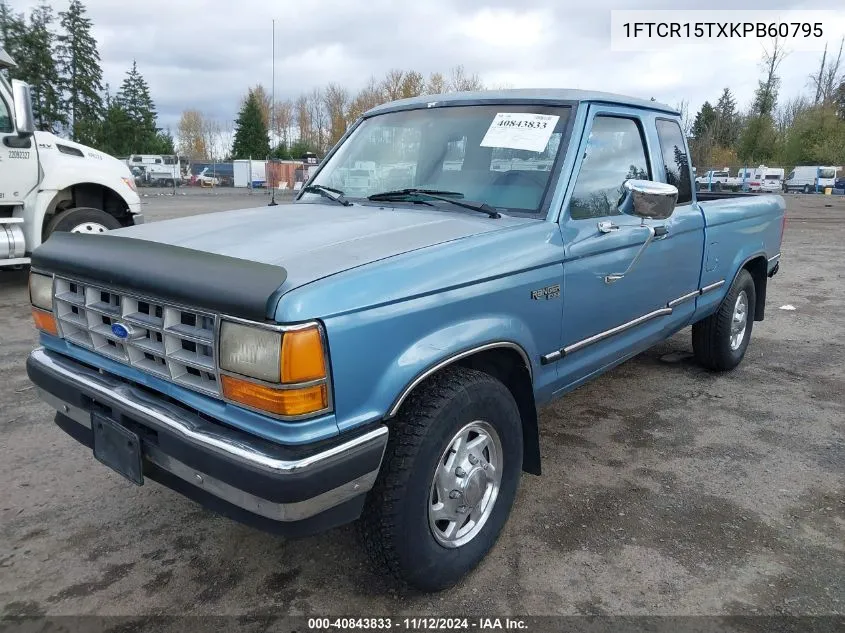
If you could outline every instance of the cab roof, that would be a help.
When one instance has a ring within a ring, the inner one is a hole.
[[[488,103],[505,103],[510,102],[526,104],[534,103],[551,105],[584,102],[623,105],[663,112],[675,115],[680,114],[675,108],[659,102],[647,100],[611,93],[571,89],[511,89],[504,90],[469,92],[460,92],[432,95],[425,95],[394,101],[377,106],[366,112],[364,117],[391,111],[427,107],[434,102],[438,105],[449,104],[457,104],[476,105]]]

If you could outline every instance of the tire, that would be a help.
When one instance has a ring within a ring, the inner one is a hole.
[[[716,182],[716,183],[712,185],[713,190],[719,192],[722,190],[722,185],[720,182]]]
[[[48,225],[46,236],[47,238],[55,232],[69,232],[100,233],[122,227],[120,222],[113,216],[100,209],[80,207],[71,209],[62,212],[52,218]]]
[[[803,193],[805,194],[809,194],[811,191],[811,189],[809,185],[805,185],[803,188]]]
[[[716,312],[710,316],[694,324],[692,328],[692,339],[695,358],[702,366],[715,371],[726,371],[735,368],[743,359],[749,343],[753,326],[756,300],[754,280],[748,270],[742,269],[736,277],[729,291]],[[740,317],[740,296],[744,296],[745,307],[742,319],[734,327],[734,317]],[[744,329],[739,333],[740,323],[744,324]]]
[[[420,590],[438,591],[452,586],[479,563],[495,543],[510,513],[522,471],[522,428],[518,408],[508,389],[500,382],[486,373],[462,367],[450,367],[435,375],[413,392],[392,424],[389,440],[376,484],[370,492],[358,526],[364,546],[371,560],[379,569]],[[474,462],[451,450],[455,436],[471,425],[482,423],[495,432],[488,435],[487,447],[478,452]],[[437,505],[463,513],[450,515],[462,522],[467,515],[476,526],[455,524],[451,542],[447,536],[453,522],[437,518]],[[445,483],[460,482],[449,496],[443,496],[435,485],[435,474],[442,466]],[[494,463],[497,455],[501,478],[496,496],[489,468],[481,468],[485,462]],[[470,530],[460,538],[461,530]]]

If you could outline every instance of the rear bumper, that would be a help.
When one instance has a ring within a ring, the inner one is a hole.
[[[302,447],[281,446],[225,426],[162,396],[53,352],[37,348],[27,359],[27,372],[43,399],[57,410],[56,424],[82,444],[92,447],[91,415],[95,412],[115,420],[141,437],[144,476],[169,487],[222,514],[265,530],[295,536],[316,533],[356,519],[360,513],[367,492],[375,481],[387,441],[387,427],[379,425],[356,434]]]

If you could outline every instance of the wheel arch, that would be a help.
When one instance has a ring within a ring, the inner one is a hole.
[[[388,419],[395,416],[411,394],[431,377],[451,366],[458,365],[482,371],[494,377],[505,385],[513,396],[519,410],[522,423],[523,439],[523,471],[535,474],[541,474],[538,419],[533,387],[533,372],[529,355],[521,345],[511,341],[496,341],[477,346],[454,354],[430,366],[407,384],[394,401],[387,414]]]
[[[53,217],[71,208],[88,207],[100,209],[113,216],[124,226],[132,226],[132,219],[128,204],[124,197],[112,188],[100,183],[90,182],[82,182],[72,184],[57,191],[47,205],[41,221],[41,241],[45,240],[47,228]]]
[[[751,274],[755,287],[755,302],[754,321],[763,321],[765,314],[765,307],[768,277],[767,275],[768,265],[768,261],[764,255],[755,255],[746,260],[740,268],[740,270],[746,270]]]

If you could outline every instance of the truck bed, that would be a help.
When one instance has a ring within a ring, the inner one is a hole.
[[[761,195],[757,193],[724,190],[720,191],[710,191],[702,190],[696,192],[696,197],[699,202],[711,201],[731,198],[732,199],[748,197],[755,197]]]

